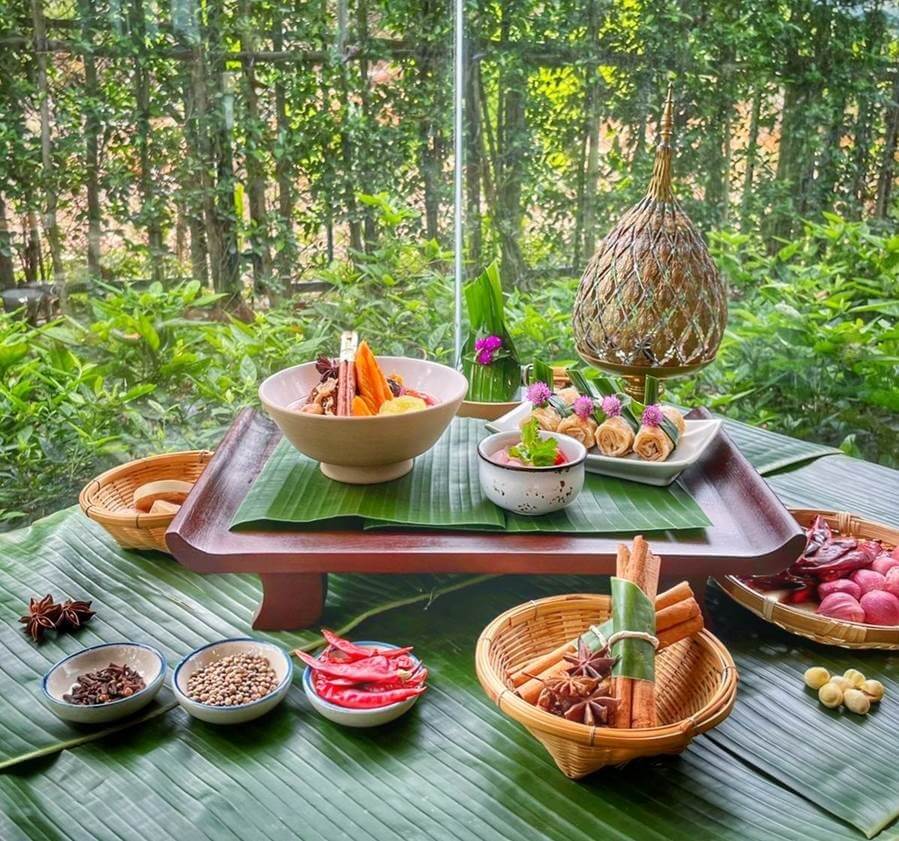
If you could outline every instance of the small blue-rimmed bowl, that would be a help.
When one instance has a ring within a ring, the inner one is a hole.
[[[361,728],[376,727],[394,720],[408,711],[418,700],[418,695],[397,703],[371,709],[355,709],[339,706],[323,700],[316,692],[312,683],[312,669],[307,666],[304,672],[302,681],[305,694],[316,711],[332,722],[350,727]],[[353,644],[363,647],[396,650],[399,646],[376,641],[360,641]],[[410,658],[414,661],[416,668],[420,665],[420,660],[410,653]]]
[[[175,669],[173,680],[173,689],[177,700],[181,707],[192,716],[209,723],[227,725],[247,722],[266,714],[281,702],[289,691],[293,673],[293,665],[289,656],[279,647],[273,644],[249,638],[234,638],[214,642],[195,650],[182,659]],[[265,657],[271,665],[278,679],[278,686],[267,695],[255,701],[233,706],[220,706],[203,703],[190,698],[187,692],[189,679],[195,672],[225,657],[240,654]]]
[[[60,719],[81,724],[99,724],[121,719],[136,712],[151,702],[161,688],[166,670],[166,661],[160,652],[150,646],[138,643],[123,642],[101,644],[87,648],[66,657],[55,664],[44,677],[41,685],[44,702]],[[111,663],[128,665],[144,679],[145,688],[128,697],[101,704],[87,705],[74,704],[63,700],[64,695],[70,693],[80,675],[106,668]]]

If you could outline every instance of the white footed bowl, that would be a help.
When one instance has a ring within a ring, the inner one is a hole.
[[[173,689],[178,702],[184,710],[194,717],[213,724],[238,724],[258,718],[270,711],[282,701],[289,691],[293,672],[292,660],[281,648],[273,644],[248,638],[237,638],[218,641],[199,648],[187,655],[176,667],[173,680]],[[275,672],[279,682],[276,689],[262,698],[249,703],[232,706],[216,706],[195,701],[187,695],[188,681],[195,672],[225,657],[239,654],[266,657]]]
[[[136,712],[151,702],[161,688],[166,670],[166,662],[161,653],[154,648],[143,644],[123,642],[97,645],[68,656],[54,665],[42,680],[42,693],[45,704],[61,719],[82,724],[95,724],[106,723],[123,718]],[[90,705],[73,704],[63,700],[63,695],[68,694],[80,675],[107,667],[111,663],[128,665],[144,679],[145,688],[129,697],[102,704]]]
[[[409,387],[432,395],[439,403],[420,411],[397,415],[379,415],[367,417],[338,417],[300,413],[301,403],[321,379],[314,362],[285,369],[264,380],[259,389],[260,400],[283,434],[298,451],[320,462],[322,472],[331,479],[354,484],[370,484],[399,478],[411,470],[414,457],[424,453],[434,445],[454,417],[467,391],[468,381],[460,372],[435,362],[401,357],[379,356],[378,361],[385,374],[399,373]]]
[[[545,431],[539,432],[542,438],[554,438],[568,461],[565,465],[537,467],[496,464],[488,458],[503,449],[520,441],[521,435],[518,430],[493,434],[482,441],[478,446],[480,484],[485,494],[494,504],[513,513],[536,516],[560,510],[571,504],[582,490],[585,478],[585,463],[587,452],[582,444],[571,437]]]

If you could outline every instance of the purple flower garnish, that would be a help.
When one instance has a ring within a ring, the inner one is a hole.
[[[495,335],[491,335],[476,340],[474,347],[476,354],[476,360],[478,364],[485,365],[491,364],[494,360],[495,355],[500,349],[503,343],[501,338]]]
[[[647,426],[657,427],[662,425],[664,417],[661,408],[658,404],[652,404],[645,407],[642,417],[642,423]]]
[[[586,419],[592,415],[594,410],[594,404],[592,398],[586,395],[582,395],[575,399],[573,406],[573,410],[576,415],[582,419]]]
[[[539,381],[532,384],[528,387],[526,395],[527,399],[536,407],[545,405],[552,393],[546,383]]]
[[[608,418],[620,416],[622,407],[620,398],[616,395],[610,395],[603,398],[601,405],[601,409]]]

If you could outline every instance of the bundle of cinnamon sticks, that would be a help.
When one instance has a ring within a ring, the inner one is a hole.
[[[633,581],[655,602],[655,635],[659,643],[657,652],[703,630],[704,624],[700,608],[688,583],[684,581],[657,595],[659,559],[650,552],[648,544],[639,536],[630,551],[624,546],[619,547],[616,568],[617,577]],[[534,704],[547,681],[563,674],[568,667],[565,657],[576,652],[580,638],[576,638],[536,658],[509,675],[509,682],[521,698]],[[639,727],[654,726],[656,722],[654,685],[636,687],[647,682],[620,678],[613,678],[613,692],[620,702],[614,723],[615,727]],[[636,692],[636,715],[635,710],[635,688]]]
[[[341,336],[338,372],[338,391],[336,403],[336,416],[349,416],[353,414],[352,405],[356,390],[354,361],[358,342],[358,334],[353,331],[344,331]]]

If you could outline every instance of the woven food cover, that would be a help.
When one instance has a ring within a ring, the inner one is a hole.
[[[592,365],[623,375],[667,377],[696,370],[714,359],[725,327],[727,316],[727,290],[702,237],[674,198],[671,180],[673,109],[673,97],[670,88],[664,109],[652,178],[646,196],[625,214],[604,239],[586,269],[579,286],[573,316],[576,345],[579,355]]]

